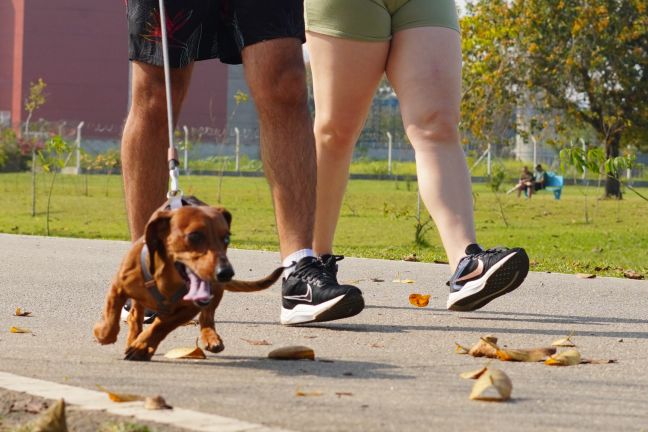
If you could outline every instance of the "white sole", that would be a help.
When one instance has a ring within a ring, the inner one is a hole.
[[[450,309],[456,303],[467,297],[474,295],[484,288],[490,276],[499,269],[510,259],[519,252],[514,252],[507,256],[492,267],[480,278],[466,283],[460,291],[449,294],[447,305],[447,309]]]
[[[313,305],[299,304],[292,309],[286,309],[282,307],[281,311],[280,320],[281,324],[286,325],[298,324],[315,321],[320,314],[328,310],[340,301],[346,295],[344,294],[318,305]]]

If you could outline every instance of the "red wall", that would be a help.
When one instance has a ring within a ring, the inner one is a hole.
[[[51,121],[67,121],[70,126],[81,120],[85,121],[84,136],[118,137],[126,114],[128,92],[127,27],[125,6],[122,0],[100,1],[74,0],[10,0],[13,7],[24,5],[24,34],[15,22],[5,24],[9,0],[0,0],[0,42],[12,26],[16,30],[8,42],[1,42],[0,48],[0,110],[8,103],[5,88],[14,87],[12,116],[15,121],[26,118],[21,105],[31,83],[42,77],[47,84],[46,91],[47,103],[34,113],[34,120],[41,118]],[[204,125],[223,128],[226,118],[227,68],[216,60],[197,66],[181,122],[193,126]],[[8,47],[13,44],[23,48],[15,50],[9,58]],[[9,77],[8,63],[12,63],[13,76]]]

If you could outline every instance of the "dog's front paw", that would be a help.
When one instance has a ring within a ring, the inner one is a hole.
[[[131,361],[150,361],[153,355],[153,351],[147,347],[143,348],[139,348],[135,346],[131,346],[126,349],[124,359]]]
[[[224,350],[224,345],[222,341],[217,342],[219,343],[214,344],[210,343],[205,345],[205,349],[213,353],[218,353]]]
[[[104,322],[98,322],[94,327],[93,332],[94,336],[99,343],[103,345],[115,343],[117,339],[119,329],[118,327],[116,331],[110,327]]]

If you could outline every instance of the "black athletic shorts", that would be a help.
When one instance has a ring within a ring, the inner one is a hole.
[[[241,64],[241,52],[244,47],[263,41],[277,38],[292,37],[305,41],[303,0],[165,0],[170,66],[174,68],[184,67],[194,61],[218,58],[225,64]],[[129,59],[159,66],[163,65],[160,22],[158,0],[127,0],[127,9],[129,33]]]

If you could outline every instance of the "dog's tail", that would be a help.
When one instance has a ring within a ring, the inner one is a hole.
[[[282,266],[276,269],[269,275],[262,279],[254,281],[243,281],[233,280],[228,282],[222,283],[224,290],[235,292],[251,292],[263,290],[268,288],[274,284],[279,279],[282,274],[284,269]]]

